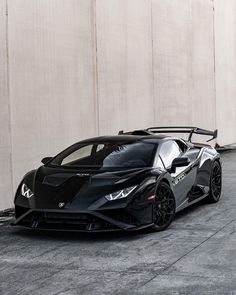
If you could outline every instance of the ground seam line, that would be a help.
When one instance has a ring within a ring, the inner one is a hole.
[[[236,218],[227,223],[210,236],[204,240],[199,244],[197,245],[189,251],[183,255],[171,264],[169,265],[165,268],[159,273],[158,273],[146,282],[140,285],[142,286],[140,287],[144,286],[150,282],[158,276],[163,274],[163,272],[164,272],[175,264],[182,259],[199,247],[203,244],[209,240],[223,229],[234,221],[236,220]]]

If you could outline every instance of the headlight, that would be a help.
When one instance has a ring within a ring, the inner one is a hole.
[[[32,191],[28,188],[26,184],[23,183],[21,189],[21,195],[29,199],[30,198],[34,195]]]
[[[127,197],[137,186],[131,186],[133,187],[126,188],[122,190],[115,192],[105,196],[106,199],[110,201],[123,198]]]

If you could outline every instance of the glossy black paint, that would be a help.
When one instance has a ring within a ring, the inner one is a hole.
[[[61,230],[94,231],[125,230],[135,230],[151,226],[153,222],[153,200],[148,197],[154,195],[159,183],[163,181],[169,184],[175,196],[176,212],[206,197],[209,191],[211,168],[214,161],[220,161],[220,156],[213,147],[202,145],[193,145],[178,138],[156,135],[117,135],[119,136],[93,138],[82,142],[101,142],[105,140],[116,141],[151,141],[157,145],[156,158],[163,142],[171,140],[180,140],[186,147],[186,151],[182,154],[182,159],[176,160],[175,170],[164,169],[153,164],[152,167],[114,170],[103,170],[56,167],[50,166],[49,157],[44,165],[32,171],[25,175],[17,190],[15,198],[15,205],[16,219],[13,225],[19,225],[31,228]],[[133,186],[137,186],[135,190],[126,198],[110,201],[105,198],[106,195]],[[21,194],[21,187],[24,182],[34,195],[28,199]]]

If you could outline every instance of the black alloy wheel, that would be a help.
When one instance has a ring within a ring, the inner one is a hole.
[[[220,163],[217,161],[216,160],[213,164],[211,175],[210,184],[210,192],[207,198],[208,201],[212,203],[218,202],[220,198],[221,194],[222,186],[222,169]]]
[[[175,199],[172,191],[168,184],[161,182],[157,188],[155,201],[153,207],[153,224],[152,229],[156,231],[161,231],[167,228],[171,223],[174,218],[175,214]]]

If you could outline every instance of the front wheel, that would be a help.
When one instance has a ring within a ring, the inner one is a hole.
[[[166,229],[171,223],[174,218],[175,214],[175,199],[172,191],[169,185],[163,182],[161,182],[157,189],[156,194],[155,202],[153,206],[153,224],[152,229],[155,231],[161,231]]]
[[[217,161],[216,160],[213,164],[211,173],[210,184],[210,191],[208,196],[207,197],[207,201],[213,203],[215,203],[219,201],[221,195],[222,183],[222,171],[221,164]]]

